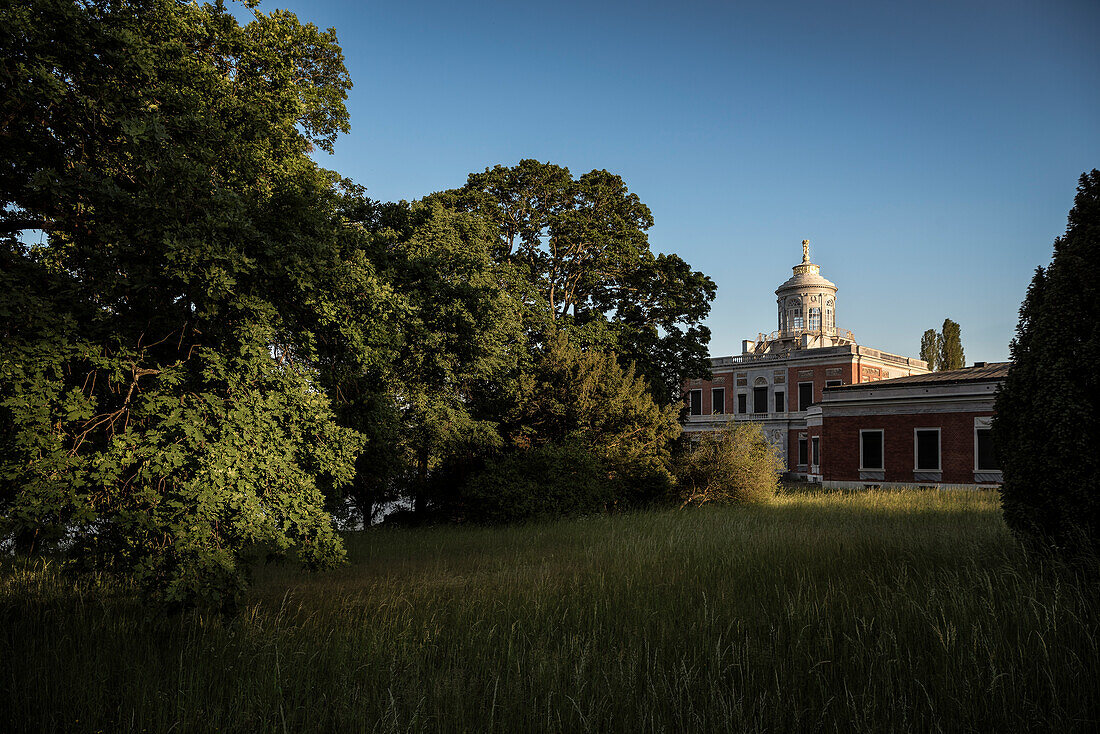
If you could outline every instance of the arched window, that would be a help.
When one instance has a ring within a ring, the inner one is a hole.
[[[801,330],[803,327],[803,317],[801,305],[799,305],[790,311],[790,322],[792,330]]]
[[[826,331],[831,332],[835,330],[835,322],[834,303],[833,299],[829,299],[826,303],[825,308],[825,327]]]
[[[821,328],[821,309],[817,307],[813,307],[809,309],[808,318],[808,330],[813,331],[819,331]]]

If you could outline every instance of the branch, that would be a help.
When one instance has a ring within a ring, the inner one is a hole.
[[[16,218],[12,219],[0,220],[0,234],[11,234],[28,230],[38,230],[51,231],[59,229],[57,225],[47,220],[26,218]]]

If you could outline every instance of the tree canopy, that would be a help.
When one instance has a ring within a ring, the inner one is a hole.
[[[575,179],[566,167],[524,159],[511,169],[500,165],[470,175],[464,187],[434,195],[434,199],[459,210],[476,212],[488,220],[495,231],[497,259],[514,264],[530,281],[535,298],[527,302],[525,324],[537,341],[557,328],[567,331],[576,342],[617,352],[625,363],[633,362],[663,404],[680,400],[683,379],[707,374],[709,329],[702,325],[716,292],[714,282],[673,254],[652,254],[646,233],[653,223],[652,213],[617,175],[596,169]]]
[[[343,552],[322,502],[322,488],[349,481],[362,438],[337,424],[312,366],[319,338],[327,332],[352,343],[369,343],[371,326],[340,321],[336,301],[349,268],[341,253],[335,177],[308,158],[311,149],[327,149],[349,123],[343,101],[350,83],[334,33],[302,23],[289,12],[260,13],[243,26],[221,5],[193,5],[164,0],[94,1],[41,0],[0,8],[1,141],[0,212],[5,281],[0,297],[5,350],[0,355],[0,505],[5,529],[25,544],[65,540],[98,566],[131,573],[155,596],[173,602],[233,599],[249,549],[295,553],[310,565],[331,565]],[[44,245],[24,245],[21,232],[43,230]],[[376,288],[366,267],[355,277],[364,288]]]

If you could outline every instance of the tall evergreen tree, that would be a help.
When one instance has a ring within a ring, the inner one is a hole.
[[[1054,242],[1053,258],[1047,269],[1038,268],[1022,305],[1016,335],[1011,345],[1011,367],[997,397],[993,430],[1004,478],[1001,493],[1005,521],[1016,534],[1033,546],[1094,555],[1100,551],[1100,495],[1095,486],[1100,467],[1100,372],[1096,368],[1100,355],[1100,284],[1093,273],[1100,258],[1100,171],[1095,169],[1081,176],[1065,234]]]
[[[961,330],[959,324],[948,318],[944,321],[938,341],[938,347],[937,370],[942,371],[961,369],[965,364],[964,352],[961,340]]]
[[[920,359],[926,362],[930,371],[935,371],[938,358],[938,333],[933,329],[927,329],[922,336],[920,351]]]

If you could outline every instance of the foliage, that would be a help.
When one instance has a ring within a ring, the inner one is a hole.
[[[470,175],[465,187],[431,197],[453,208],[476,212],[491,222],[496,239],[495,258],[513,265],[526,276],[537,298],[526,302],[525,325],[537,342],[549,337],[555,330],[564,329],[582,345],[618,352],[624,364],[633,362],[661,403],[679,402],[684,378],[708,375],[707,345],[710,331],[702,325],[715,295],[714,283],[675,255],[652,255],[646,233],[653,223],[651,212],[618,176],[596,169],[575,179],[567,168],[525,159],[511,169],[499,165]]]
[[[962,369],[965,365],[965,358],[961,338],[960,325],[948,318],[943,323],[942,328],[937,340],[938,350],[936,363],[939,371]]]
[[[462,498],[466,517],[477,521],[497,523],[522,521],[543,517],[599,512],[606,509],[614,495],[605,460],[577,439],[561,443],[550,443],[520,452],[513,452],[490,459],[483,470],[472,477],[463,487]]]
[[[338,218],[338,179],[308,158],[315,146],[330,151],[335,135],[347,129],[346,91],[350,85],[334,32],[300,24],[291,12],[254,13],[255,20],[241,26],[224,7],[151,0],[70,2],[41,0],[0,8],[0,116],[6,166],[0,174],[0,233],[4,238],[3,325],[0,504],[4,533],[24,546],[29,538],[52,539],[92,566],[132,574],[156,597],[177,603],[233,601],[253,546],[281,553],[292,549],[311,566],[332,565],[343,553],[323,508],[321,490],[348,481],[361,438],[336,424],[314,368],[324,342],[341,342],[369,357],[375,324],[347,321],[340,301],[350,290],[385,299],[371,266],[344,258],[342,241],[351,234]],[[28,248],[17,235],[36,228],[48,234],[47,244]]]
[[[766,438],[760,425],[741,422],[729,422],[722,430],[704,432],[686,453],[678,476],[683,504],[741,504],[767,502],[775,495],[779,475],[785,469],[778,448]]]
[[[1100,474],[1100,378],[1096,369],[1100,355],[1100,290],[1093,272],[1100,255],[1100,171],[1095,169],[1081,176],[1065,234],[1055,241],[1052,261],[1046,269],[1038,268],[1022,304],[1015,338],[1011,345],[1011,363],[1007,377],[997,395],[993,430],[1003,474],[1002,499],[1006,523],[1017,534],[1033,546],[1058,549],[1074,554],[1100,554],[1100,499],[1094,481]]]
[[[927,329],[922,336],[920,350],[920,360],[927,362],[929,371],[936,371],[938,358],[938,333],[933,329]]]

